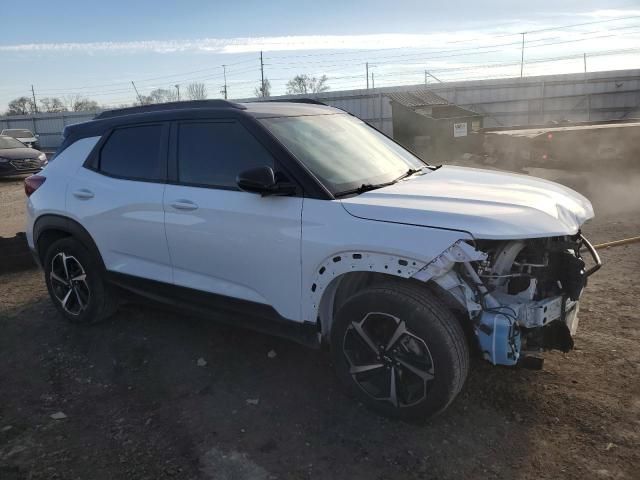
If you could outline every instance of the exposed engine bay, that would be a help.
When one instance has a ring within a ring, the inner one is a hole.
[[[503,241],[478,240],[474,245],[458,243],[416,275],[421,280],[429,276],[465,307],[473,324],[480,348],[486,359],[494,364],[513,365],[523,358],[533,356],[545,350],[556,349],[566,352],[573,348],[573,336],[577,330],[579,299],[587,283],[587,278],[601,266],[597,253],[581,234],[571,236]],[[591,255],[596,265],[588,270],[581,254],[586,249]]]

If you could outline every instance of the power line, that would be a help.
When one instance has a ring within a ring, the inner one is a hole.
[[[640,14],[633,16],[629,16],[563,25],[559,26],[535,29],[524,32],[528,34],[566,29],[589,25],[601,24],[640,18]],[[367,49],[351,50],[347,52],[334,52],[322,54],[318,53],[303,55],[297,55],[281,56],[278,58],[289,58],[316,57],[320,55],[330,56],[335,55],[352,55],[356,52],[367,52],[386,51],[400,49],[406,49],[406,47],[393,47],[382,49]],[[146,78],[137,80],[138,83],[144,83],[164,79],[194,74],[212,70],[210,68]],[[67,87],[64,89],[51,89],[46,92],[94,89],[112,86],[123,85],[128,83],[124,81],[97,85],[88,85],[76,87]],[[444,42],[444,44],[448,44],[465,43],[481,39],[492,38],[501,38],[523,34],[521,33],[509,33],[454,41]],[[252,62],[251,58],[227,64],[229,66]],[[287,42],[265,42],[265,44],[282,44]],[[504,44],[500,46],[507,46],[510,44]],[[474,47],[477,48],[489,48],[487,47]]]
[[[640,15],[626,16],[589,22],[585,22],[573,24],[567,24],[558,26],[539,29],[529,30],[526,33],[530,34],[548,31],[567,29],[581,26],[606,23],[635,19],[640,18]],[[400,47],[391,47],[379,49],[351,49],[348,51],[332,52],[321,54],[327,56],[348,55],[357,52],[369,52],[396,50],[406,49],[405,45]],[[501,38],[520,35],[522,32],[516,32],[512,33],[497,34],[481,37],[477,37],[469,39],[441,42],[444,44],[451,44],[473,42],[484,39],[491,38]],[[312,53],[310,54],[298,54],[283,56],[278,58],[294,58],[311,57],[319,55],[318,53]]]
[[[483,55],[504,50],[505,49],[488,50],[495,47],[506,47],[520,45],[521,49],[520,62],[520,75],[523,76],[524,58],[524,36],[536,31],[520,32],[523,41],[489,45],[469,47],[458,49],[438,50],[426,49],[427,53],[414,53],[386,56],[376,59],[375,55],[373,59],[382,67],[394,65],[405,67],[414,65],[406,61],[415,62],[441,58],[462,57],[472,55]],[[615,27],[606,31],[582,32],[575,32],[575,34],[584,36],[594,33],[604,33],[600,35],[593,35],[583,38],[577,38],[559,40],[555,37],[548,37],[530,40],[526,42],[527,50],[534,48],[563,44],[569,44],[616,36],[619,35],[609,31],[639,29],[639,25],[626,25],[628,26]],[[231,64],[225,64],[222,74],[208,74],[187,78],[183,78],[179,81],[188,82],[200,79],[204,81],[224,78],[226,91],[228,84],[239,85],[246,85],[258,82],[253,80],[235,80],[227,81],[227,74],[233,77],[256,71],[255,67],[249,66],[236,70],[226,71],[226,66]],[[440,69],[430,66],[429,72],[449,72],[475,70],[486,68],[495,68],[512,65],[503,63],[494,63],[481,65],[473,64],[467,67],[461,67]],[[355,63],[355,59],[334,60],[334,65],[326,65],[321,71],[326,72],[349,70],[352,65],[343,65],[344,62]],[[90,97],[97,96],[111,96],[129,91],[130,87],[107,90],[102,90],[95,93],[85,92],[82,94]],[[590,52],[589,56],[624,54],[629,53],[635,49],[621,49],[602,52]],[[79,93],[66,90],[72,90],[70,86],[68,89],[57,89],[60,93],[53,93],[56,89],[52,89],[43,91],[39,90],[39,95],[47,94],[62,95],[66,93],[77,95]],[[210,72],[213,67],[205,69],[158,77],[154,78],[185,77],[194,72]],[[527,65],[539,62],[551,62],[560,59],[577,58],[573,56],[546,58],[539,60],[527,60]],[[335,82],[361,77],[357,76],[344,75],[337,77],[332,77],[330,81]],[[261,53],[260,74],[260,82],[264,87],[264,58]],[[148,89],[161,88],[166,86],[157,82],[144,86]],[[370,64],[370,57],[365,64],[367,84],[369,80],[368,72]],[[424,63],[419,63],[415,65],[420,67],[420,78],[424,72]],[[379,86],[388,74],[379,73]],[[132,83],[139,101],[141,97],[133,80]],[[597,22],[586,22],[576,25],[584,25],[605,22],[599,21]],[[242,65],[250,60],[244,60],[234,63]],[[284,78],[272,78],[273,81],[288,80]],[[32,88],[31,95],[35,101],[35,92]],[[584,51],[579,54],[580,59],[584,57]],[[309,63],[326,63],[327,59],[322,62],[306,62]],[[539,29],[538,31],[547,31],[553,29]],[[390,74],[395,76],[406,75],[407,74]],[[282,71],[287,69],[281,66]],[[147,82],[153,81],[147,78]]]
[[[458,54],[454,56],[464,56],[472,54],[485,53],[493,53],[502,50],[492,50],[485,52],[478,52],[478,50],[485,50],[500,47],[521,46],[521,40],[514,42],[494,44],[460,48],[456,49],[434,50],[423,53],[409,53],[405,54],[379,57],[373,56],[367,56],[368,60],[372,59],[378,61],[389,59],[410,58],[420,58],[429,59],[450,57],[452,53],[467,52],[462,55]],[[616,35],[607,33],[606,35],[601,35],[594,37],[590,37],[579,39],[573,39],[563,40],[556,42],[549,42],[548,41],[557,39],[557,37],[552,37],[530,40],[528,44],[530,48],[534,47],[551,45],[563,43],[571,43],[591,40],[595,38],[603,38]],[[326,64],[326,61],[319,61],[315,62],[309,62],[291,63],[293,62],[281,63],[273,62],[272,65],[296,65],[296,67],[291,67],[298,69],[300,64]],[[358,59],[345,59],[333,64],[325,65],[325,67],[340,67],[345,63],[352,63]],[[639,24],[611,29],[608,31],[634,28],[638,28]],[[591,32],[581,32],[582,35],[598,33],[602,31],[593,31]],[[540,42],[548,42],[540,45],[534,45]],[[287,69],[284,66],[279,69]]]
[[[489,45],[449,50],[432,51],[426,56],[416,53],[384,57],[379,60],[416,59],[420,58],[423,60],[438,58],[470,55],[472,51],[476,54],[484,54],[493,53],[500,50],[486,50],[495,47],[515,46],[516,42],[493,45]],[[540,47],[565,43],[572,43],[608,37],[616,35],[608,34],[588,38],[564,40],[556,42],[539,43],[538,45],[532,44],[536,42],[544,42],[553,38],[545,38],[533,40],[528,43],[529,48]],[[183,73],[149,78],[143,81],[149,82],[155,79],[175,77],[177,76],[184,77],[192,73],[197,72],[210,71],[212,68],[207,68]],[[181,79],[185,82],[199,80],[206,80],[224,77],[224,71],[223,74],[205,75]],[[67,94],[76,94],[79,92],[67,91],[74,89],[71,87],[64,89],[51,89],[40,93],[43,94],[60,95]],[[88,96],[103,96],[128,91],[125,87],[92,94]],[[232,76],[253,71],[252,66],[238,71],[232,72]],[[339,68],[327,69],[323,69],[328,72],[342,69],[344,65],[338,64],[327,66]],[[637,24],[631,26],[617,27],[610,30],[619,30],[633,28],[637,28]],[[529,33],[553,30],[552,28],[548,28],[524,32]],[[598,23],[604,23],[604,21],[598,21],[596,22],[584,22],[576,25],[584,25]],[[236,64],[248,63],[251,60],[243,60],[235,63]],[[150,85],[145,88],[162,87],[156,82],[156,86]],[[261,76],[263,76],[263,70],[264,60],[261,63]],[[468,52],[453,56],[452,52]],[[353,59],[345,59],[344,61],[353,63]],[[441,53],[444,55],[434,55],[434,53]],[[79,87],[80,88],[90,88],[89,86]],[[119,85],[117,84],[104,84],[107,85]],[[606,21],[612,21],[616,19],[610,19]],[[522,57],[520,63],[524,63]],[[585,32],[588,33],[599,33],[597,32]],[[321,61],[316,63],[326,63]],[[585,31],[580,33],[584,35]],[[282,66],[281,69],[287,69]]]

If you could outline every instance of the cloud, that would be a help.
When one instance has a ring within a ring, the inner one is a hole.
[[[306,35],[259,37],[217,38],[207,38],[180,40],[158,40],[87,42],[31,43],[8,45],[0,45],[0,53],[45,53],[50,54],[76,53],[93,54],[108,53],[125,54],[150,53],[163,54],[187,52],[229,54],[259,52],[321,50],[363,50],[405,48],[437,49],[462,43],[472,43],[477,46],[487,45],[499,38],[502,42],[505,38],[523,31],[532,31],[558,26],[557,15],[542,22],[537,21],[532,23],[514,19],[508,28],[503,24],[498,28],[473,29],[415,34],[390,33],[384,34],[342,35]],[[580,18],[593,20],[603,24],[592,27],[604,30],[628,25],[633,26],[640,15],[640,9],[600,9],[573,13],[572,17],[576,19],[573,23],[580,24]],[[554,30],[559,37],[580,33],[581,28],[565,29]]]
[[[247,37],[227,39],[205,38],[190,40],[161,40],[114,42],[98,42],[34,43],[10,45],[0,45],[0,52],[31,53],[158,53],[196,52],[217,53],[242,53],[262,51],[313,50],[369,49],[415,47],[422,48],[436,46],[445,43],[464,40],[472,35],[478,36],[478,32],[458,32],[454,35],[449,33],[418,34],[327,35],[290,36],[268,37]]]
[[[102,53],[129,54],[151,53],[162,54],[187,52],[192,53],[206,53],[229,54],[259,52],[321,50],[361,50],[407,48],[433,49],[452,48],[463,43],[479,46],[508,41],[510,35],[515,35],[521,32],[557,26],[557,21],[548,20],[543,23],[528,23],[514,20],[512,25],[508,27],[502,26],[498,29],[474,29],[416,34],[405,34],[397,33],[354,35],[307,35],[260,37],[218,38],[206,38],[182,40],[154,40],[130,41],[39,43],[31,43],[8,45],[0,45],[0,53],[18,53],[31,54],[36,53],[59,54],[70,53],[98,54]],[[640,10],[608,10],[602,9],[577,13],[573,16],[603,21],[602,25],[594,25],[590,28],[606,30],[627,25],[633,26],[634,20],[640,17]],[[556,29],[554,34],[562,37],[579,34],[581,29]],[[546,36],[554,32],[545,32]]]
[[[602,9],[589,12],[582,13],[578,15],[599,19],[618,18],[634,16],[640,16],[640,10],[629,10],[607,9]]]

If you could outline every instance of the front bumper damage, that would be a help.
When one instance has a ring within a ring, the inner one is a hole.
[[[414,275],[419,281],[435,281],[448,295],[450,300],[468,316],[473,325],[478,345],[486,360],[495,365],[514,365],[525,358],[534,356],[545,350],[555,349],[567,351],[573,348],[573,340],[578,324],[579,300],[590,276],[602,266],[595,248],[580,234],[571,236],[509,241],[478,241],[473,244],[460,240]],[[584,248],[590,255],[594,266],[587,269],[581,254]]]

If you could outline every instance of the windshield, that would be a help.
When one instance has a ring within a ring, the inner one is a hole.
[[[392,182],[405,174],[411,169],[419,169],[425,166],[422,161],[373,128],[358,119],[347,114],[325,115],[269,118],[260,120],[299,160],[316,175],[334,195],[366,185],[374,186]]]
[[[7,135],[16,138],[32,138],[33,134],[29,130],[21,129],[8,129],[2,131],[2,135]]]
[[[0,149],[26,148],[25,147],[25,145],[19,141],[11,137],[5,136],[0,136]]]

